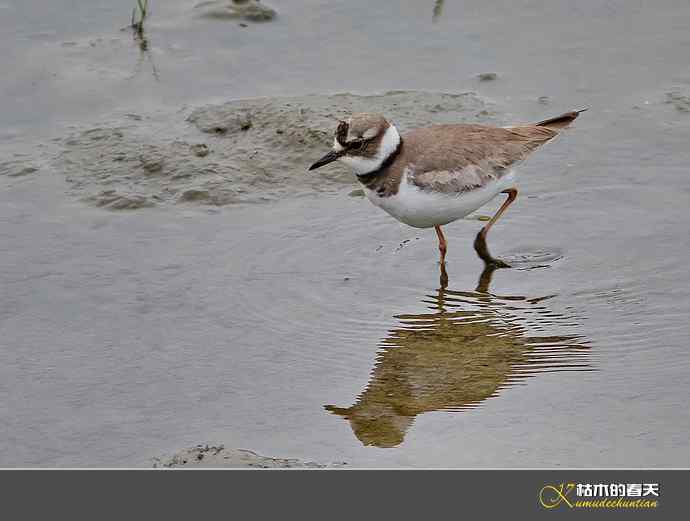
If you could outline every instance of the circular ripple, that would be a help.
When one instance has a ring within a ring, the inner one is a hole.
[[[563,251],[556,249],[549,250],[536,248],[534,249],[512,251],[502,256],[502,259],[516,269],[527,270],[544,268],[548,267],[559,260],[563,258]]]

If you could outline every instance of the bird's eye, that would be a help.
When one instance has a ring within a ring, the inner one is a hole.
[[[360,150],[363,146],[365,141],[359,140],[351,143],[349,148],[353,150]]]

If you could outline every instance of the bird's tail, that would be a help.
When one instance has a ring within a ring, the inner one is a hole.
[[[545,127],[554,130],[560,130],[570,125],[578,116],[582,112],[588,110],[586,107],[585,109],[574,111],[568,112],[556,117],[544,120],[534,124],[536,126]]]

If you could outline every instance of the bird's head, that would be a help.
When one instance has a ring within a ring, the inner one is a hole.
[[[358,175],[364,175],[378,170],[381,166],[398,148],[400,144],[400,136],[395,126],[388,122],[382,115],[369,113],[355,113],[345,120],[340,121],[335,133],[332,150],[309,167],[310,171],[337,160],[346,164]]]

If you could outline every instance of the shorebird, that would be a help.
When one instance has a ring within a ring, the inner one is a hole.
[[[518,195],[514,166],[536,149],[552,139],[573,122],[583,110],[569,112],[537,123],[500,127],[472,124],[445,124],[411,130],[401,137],[395,126],[380,114],[356,113],[339,123],[335,132],[332,150],[310,166],[308,170],[313,170],[337,160],[346,164],[354,171],[368,199],[399,221],[416,228],[435,228],[439,243],[440,263],[443,268],[447,251],[447,242],[441,227],[470,214],[500,194],[506,194],[507,198],[495,214],[478,233],[474,242],[474,249],[487,266],[510,267],[507,263],[491,256],[485,240],[489,231]]]

